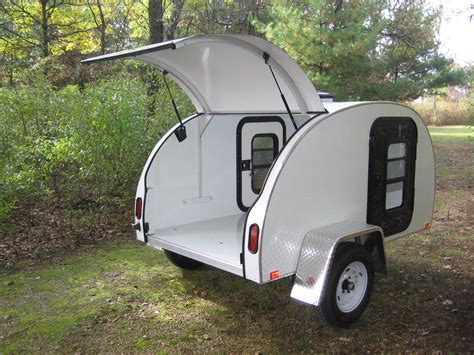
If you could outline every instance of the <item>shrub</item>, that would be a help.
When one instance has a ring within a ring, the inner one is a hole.
[[[82,90],[75,86],[68,86],[58,91],[41,75],[29,85],[11,89],[0,88],[0,144],[2,153],[0,159],[0,217],[5,217],[20,199],[52,196],[71,206],[83,201],[96,202],[123,202],[131,196],[145,160],[158,140],[177,120],[164,90],[158,90],[151,96],[146,83],[127,73],[121,73],[106,81],[101,81]],[[178,102],[185,102],[181,110],[184,117],[192,111],[191,102],[174,84],[172,88]],[[155,85],[161,87],[160,77]],[[155,111],[150,113],[150,107],[154,107]],[[161,103],[156,107],[151,102]]]
[[[437,98],[437,105],[436,103],[437,111],[436,116],[434,115],[433,104],[433,98],[427,99],[422,103],[414,103],[408,104],[418,112],[427,125],[436,125],[440,126],[445,125],[474,125],[474,93],[472,93],[463,99],[456,102],[451,101],[441,98]]]

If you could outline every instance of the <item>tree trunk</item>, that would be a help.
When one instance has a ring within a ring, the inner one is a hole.
[[[180,20],[182,10],[184,6],[185,2],[185,0],[174,0],[173,3],[173,8],[168,27],[166,33],[167,40],[173,40],[175,35],[176,30]]]
[[[49,32],[48,15],[47,10],[48,0],[40,0],[41,8],[42,11],[41,14],[42,42],[42,47],[43,57],[48,57],[50,53],[49,52]]]
[[[148,14],[149,24],[149,39],[151,44],[163,42],[164,38],[163,13],[163,7],[162,0],[149,0]]]
[[[13,67],[14,66],[10,66],[8,70],[9,82],[10,89],[11,88],[15,87],[14,86],[13,68]]]
[[[92,15],[96,28],[99,33],[100,39],[99,37],[100,43],[100,50],[101,54],[105,54],[106,50],[106,38],[107,22],[106,22],[101,2],[100,0],[94,0],[98,8],[99,15],[97,17],[94,11],[93,5],[90,0],[87,0],[87,4]]]
[[[99,12],[100,22],[100,40],[101,52],[103,55],[106,51],[106,33],[107,23],[106,23],[102,7],[100,0],[97,0],[97,4]]]
[[[149,26],[149,39],[151,44],[163,42],[164,38],[163,15],[163,5],[162,0],[149,0],[148,14]],[[147,91],[147,95],[149,99],[148,106],[148,113],[149,117],[154,117],[156,108],[156,103],[155,94],[160,91],[159,84],[158,73],[153,70],[148,71],[150,75],[149,82],[149,86]]]

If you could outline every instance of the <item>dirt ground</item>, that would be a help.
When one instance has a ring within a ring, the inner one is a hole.
[[[141,353],[210,352],[373,352],[432,351],[474,352],[474,253],[473,230],[474,200],[472,189],[474,178],[474,135],[471,128],[463,127],[430,128],[435,146],[437,185],[433,226],[430,231],[387,244],[388,275],[376,275],[375,290],[368,309],[357,323],[346,329],[326,327],[317,320],[313,309],[289,299],[289,283],[286,279],[262,286],[210,267],[192,271],[183,271],[171,265],[162,252],[145,247],[133,240],[133,235],[129,230],[130,208],[102,213],[92,207],[66,212],[46,206],[33,206],[24,215],[14,214],[10,222],[14,226],[3,231],[0,246],[0,353],[34,352],[39,353],[84,353],[137,352]]]

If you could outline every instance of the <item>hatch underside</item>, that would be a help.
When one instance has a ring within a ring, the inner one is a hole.
[[[82,63],[89,63],[122,58],[134,58],[151,64],[167,72],[190,97],[199,113],[265,113],[286,112],[285,107],[263,57],[264,52],[270,55],[269,63],[271,64],[292,112],[303,113],[325,111],[321,101],[311,82],[299,66],[283,51],[269,42],[257,37],[241,35],[201,35],[110,54],[88,59]]]

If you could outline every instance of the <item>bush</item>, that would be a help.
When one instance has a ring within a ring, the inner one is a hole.
[[[156,142],[177,120],[164,90],[158,90],[151,96],[146,83],[127,73],[121,73],[107,81],[101,81],[81,91],[75,86],[69,86],[57,91],[41,74],[29,85],[12,89],[0,88],[0,143],[2,153],[0,159],[0,217],[4,217],[20,200],[52,196],[69,205],[87,202],[109,202],[122,203],[131,197],[144,163]],[[193,110],[188,99],[177,87],[172,86],[177,102],[185,102],[181,110],[184,117]],[[160,78],[155,78],[157,87],[161,86]],[[156,108],[154,102],[159,102],[160,106]],[[155,111],[150,113],[150,107],[154,107]]]
[[[435,117],[433,110],[433,98],[427,99],[422,103],[411,103],[410,106],[418,112],[427,125],[436,125],[440,126],[445,125],[474,125],[474,93],[471,93],[470,95],[459,101],[455,102],[437,97],[437,112]]]

